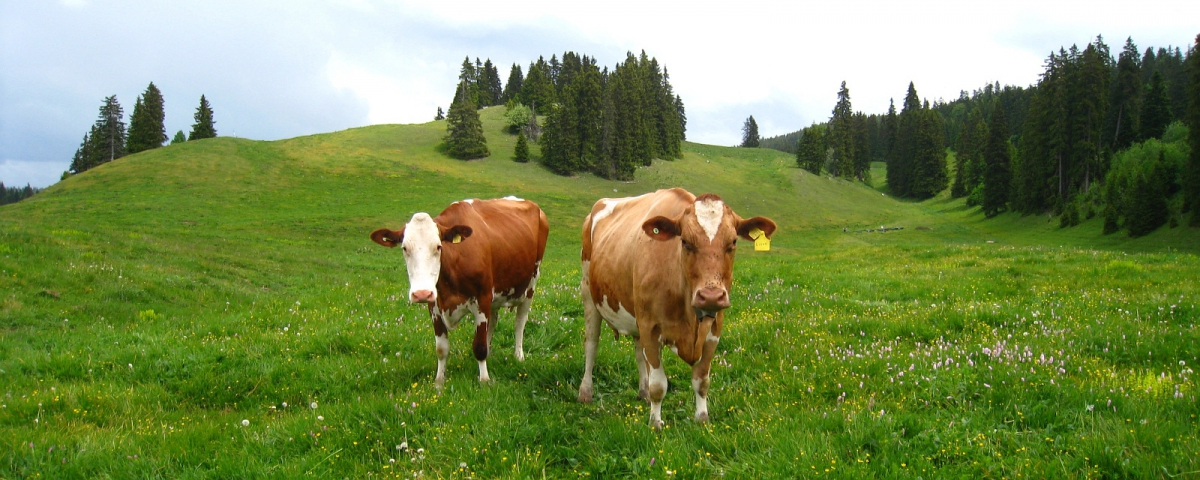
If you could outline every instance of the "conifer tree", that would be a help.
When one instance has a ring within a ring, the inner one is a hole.
[[[1187,85],[1189,104],[1185,121],[1190,130],[1188,138],[1190,149],[1190,156],[1183,173],[1184,189],[1184,212],[1190,211],[1191,215],[1189,225],[1193,227],[1200,227],[1200,34],[1195,38],[1195,43],[1188,56],[1188,80]]]
[[[757,124],[752,115],[745,120],[742,130],[743,132],[743,139],[740,146],[748,148],[756,148],[759,146],[760,138]]]
[[[883,117],[882,128],[884,160],[887,164],[887,169],[885,175],[890,188],[891,185],[893,168],[897,166],[896,153],[897,135],[899,122],[897,113],[894,104],[894,100],[890,99],[888,113]],[[892,189],[894,194],[897,190]]]
[[[1116,76],[1112,91],[1112,98],[1110,105],[1109,121],[1106,130],[1108,140],[1106,144],[1111,145],[1111,150],[1115,152],[1129,147],[1132,143],[1138,140],[1137,122],[1139,106],[1142,92],[1141,71],[1141,64],[1138,50],[1131,38],[1127,38],[1126,43],[1118,59]]]
[[[1132,182],[1134,190],[1129,198],[1128,213],[1125,224],[1131,237],[1143,236],[1152,232],[1167,222],[1169,215],[1169,209],[1167,201],[1167,192],[1170,180],[1167,175],[1163,153],[1160,148],[1158,160],[1136,175]]]
[[[955,178],[951,191],[952,197],[958,198],[970,194],[982,181],[984,168],[980,155],[987,137],[987,127],[980,108],[977,104],[971,110],[959,135],[959,146],[956,153],[956,169]]]
[[[944,127],[941,116],[937,111],[930,109],[927,101],[925,106],[916,112],[909,147],[909,196],[918,199],[926,199],[936,195],[947,187],[949,182],[946,163],[946,155],[944,137]]]
[[[97,132],[94,125],[91,130],[85,134],[80,146],[75,153],[72,162],[69,167],[69,172],[76,174],[83,172],[98,164],[97,159],[97,155],[93,148],[95,144],[91,139],[93,134]]]
[[[188,138],[189,141],[216,137],[215,122],[213,119],[213,110],[203,94],[200,99],[200,103],[194,115],[194,123]]]
[[[820,175],[823,165],[824,167],[826,156],[826,146],[824,136],[824,126],[814,124],[804,129],[798,145],[796,154],[798,167],[806,170],[816,175]]]
[[[894,195],[905,197],[912,196],[913,159],[915,155],[916,139],[921,117],[921,104],[914,85],[911,81],[905,98],[902,110],[896,120],[896,131],[892,157],[890,157],[886,176],[888,185]]]
[[[434,120],[437,121],[444,120],[445,116],[443,110],[439,105],[437,108],[437,112]]]
[[[96,143],[95,152],[100,158],[99,163],[111,162],[126,155],[125,143],[126,139],[126,128],[123,118],[123,111],[115,95],[105,98],[105,104],[101,107],[99,117],[96,124],[96,129],[91,138]]]
[[[1172,116],[1170,110],[1170,103],[1162,73],[1155,71],[1152,76],[1150,87],[1147,91],[1140,118],[1143,139],[1156,138],[1161,138],[1167,127],[1172,122]]]
[[[172,144],[182,143],[187,141],[185,134],[180,129],[174,136],[171,141],[171,145]]]
[[[861,112],[857,112],[852,118],[854,154],[853,169],[852,177],[864,182],[869,182],[870,178],[870,173],[871,151],[870,153],[871,141],[868,125],[868,116]]]
[[[687,119],[684,105],[680,95],[675,95],[675,109],[677,113],[679,121],[679,135],[680,141],[686,141],[686,131]]]
[[[1007,119],[1003,108],[993,108],[992,117],[988,127],[988,134],[983,153],[986,168],[983,186],[984,197],[982,206],[984,214],[989,218],[996,216],[1007,208],[1009,193],[1011,186],[1011,174]]]
[[[474,63],[466,56],[460,68],[460,75],[454,98],[452,102],[452,108],[454,103],[460,102],[465,97],[473,105],[480,106],[480,99],[478,81],[479,73]]]
[[[136,153],[142,151],[161,147],[167,139],[164,122],[164,110],[163,99],[158,88],[151,82],[144,93],[137,100],[130,122],[127,142],[126,146],[128,153]]]
[[[838,99],[833,110],[828,126],[828,136],[826,140],[832,152],[833,158],[831,166],[831,174],[845,178],[854,178],[854,160],[855,155],[853,115],[852,107],[846,82],[843,81],[837,95]]]
[[[519,132],[514,150],[514,161],[521,163],[527,163],[529,160],[529,150],[526,138],[523,132]]]
[[[451,105],[447,117],[447,135],[444,140],[447,145],[447,153],[453,158],[467,160],[487,157],[489,153],[476,106],[467,95],[463,95],[460,99]],[[466,86],[460,84],[460,90],[467,91]]]
[[[502,101],[506,103],[514,99],[520,100],[520,94],[522,87],[524,76],[520,66],[514,62],[510,70],[510,74],[503,90]]]
[[[535,115],[542,114],[543,110],[548,109],[555,101],[555,90],[549,74],[549,67],[541,57],[536,63],[531,63],[529,70],[522,84],[520,103],[527,105],[534,111]]]
[[[498,70],[492,63],[489,57],[484,63],[481,78],[480,87],[484,101],[483,105],[488,106],[498,105],[502,103],[501,98],[503,93]]]

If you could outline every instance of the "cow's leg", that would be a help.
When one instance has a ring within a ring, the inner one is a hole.
[[[518,304],[514,326],[515,334],[515,339],[514,356],[517,361],[523,361],[524,357],[523,342],[524,330],[530,310],[532,301],[532,297],[523,297]]]
[[[698,422],[707,422],[709,418],[707,403],[707,398],[710,382],[711,363],[714,357],[719,338],[709,333],[704,344],[701,358],[693,365],[692,380],[692,385],[695,395],[695,413],[694,420]]]
[[[649,401],[648,386],[648,369],[644,350],[639,341],[635,340],[634,345],[639,377],[639,383],[638,398],[644,401]]]
[[[639,339],[648,370],[648,393],[650,404],[650,426],[658,431],[662,429],[661,409],[662,403],[668,388],[668,381],[665,373],[661,355],[662,345],[655,335],[650,332],[642,332]]]
[[[490,382],[486,361],[489,353],[492,324],[494,320],[495,313],[491,310],[491,296],[479,299],[478,305],[475,305],[472,311],[476,320],[476,330],[473,342],[473,352],[479,364],[479,381],[482,383]],[[492,314],[493,318],[489,319],[488,314]]]
[[[448,329],[440,315],[432,315],[435,334],[435,349],[437,354],[438,360],[437,370],[435,378],[435,386],[439,391],[444,384],[447,360],[450,347],[450,343],[448,339]]]
[[[584,403],[591,403],[593,396],[593,383],[592,372],[597,351],[602,319],[591,297],[586,263],[583,272],[583,282],[581,288],[581,295],[583,300],[585,324],[585,372],[579,389],[578,400]]]

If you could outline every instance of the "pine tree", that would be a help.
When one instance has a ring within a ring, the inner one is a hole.
[[[1106,144],[1111,145],[1111,151],[1115,152],[1127,148],[1138,139],[1137,115],[1141,98],[1142,89],[1141,74],[1141,64],[1138,50],[1131,38],[1127,38],[1126,43],[1119,57],[1117,64],[1117,72],[1113,86],[1108,125],[1106,131],[1108,140]]]
[[[215,122],[213,119],[213,110],[203,94],[200,99],[200,103],[194,115],[194,123],[188,138],[189,141],[216,137]]]
[[[686,131],[687,119],[684,105],[680,96],[676,95],[674,104],[679,120],[680,132],[679,130],[680,141],[686,141]]]
[[[171,141],[171,145],[172,144],[182,143],[187,141],[185,134],[180,129],[174,136]]]
[[[151,82],[144,93],[137,100],[130,122],[126,147],[129,154],[161,147],[167,139],[164,122],[164,108],[162,95],[158,88]]]
[[[871,139],[868,126],[868,116],[861,112],[857,112],[853,117],[853,140],[854,148],[853,177],[861,181],[869,183],[870,179],[871,147]]]
[[[902,110],[896,120],[896,131],[892,157],[888,160],[887,181],[890,189],[894,195],[902,197],[912,196],[912,184],[914,164],[913,159],[916,154],[916,139],[921,116],[921,104],[914,85],[911,81],[905,98]]]
[[[1167,127],[1172,122],[1172,116],[1170,110],[1170,100],[1167,94],[1162,73],[1157,71],[1153,73],[1150,86],[1146,93],[1146,97],[1141,111],[1140,120],[1143,139],[1156,138],[1161,138]]]
[[[804,129],[798,145],[796,154],[798,167],[806,170],[816,175],[820,175],[823,165],[824,167],[826,156],[826,146],[824,136],[824,126],[814,124]]]
[[[918,199],[931,198],[946,188],[949,182],[946,163],[946,154],[944,138],[944,127],[941,116],[937,111],[930,109],[927,101],[924,107],[915,112],[913,134],[910,145],[910,163],[909,193],[911,197]]]
[[[91,137],[92,141],[96,143],[94,152],[100,157],[99,163],[107,163],[122,157],[126,154],[125,142],[126,138],[126,128],[123,118],[123,111],[115,95],[105,98],[105,104],[101,107],[95,130]]]
[[[844,80],[837,94],[838,100],[833,110],[828,126],[828,136],[826,140],[833,154],[833,161],[831,167],[831,174],[845,178],[854,178],[854,159],[855,155],[853,113],[848,89]]]
[[[952,189],[952,196],[956,198],[968,195],[982,182],[984,168],[981,153],[987,137],[987,125],[984,120],[981,108],[977,104],[970,111],[959,135],[959,145],[956,157],[956,170],[955,179]]]
[[[530,106],[536,115],[549,108],[555,101],[556,96],[554,86],[550,78],[549,67],[540,57],[537,62],[530,65],[529,70],[522,84],[520,103]]]
[[[451,157],[464,160],[476,159],[487,157],[489,153],[477,109],[468,96],[464,96],[451,105],[447,118],[447,135],[444,140],[447,146],[447,152]],[[460,89],[465,90],[464,86],[460,84]]]
[[[69,172],[77,174],[87,170],[98,164],[96,152],[94,150],[94,143],[91,139],[93,134],[97,132],[94,125],[90,131],[86,133],[82,141],[80,146],[75,153],[72,162],[69,167]]]
[[[745,120],[742,130],[743,132],[743,139],[740,146],[748,148],[756,148],[759,146],[760,138],[757,124],[752,115]]]
[[[1188,140],[1190,147],[1190,160],[1184,168],[1183,176],[1184,186],[1184,211],[1190,211],[1191,215],[1189,225],[1193,227],[1200,227],[1200,34],[1198,34],[1195,43],[1188,56],[1189,72],[1189,78],[1187,85],[1189,104],[1185,121],[1190,129]]]
[[[988,127],[988,133],[983,153],[983,157],[986,167],[983,185],[984,198],[982,207],[986,217],[990,218],[996,216],[1007,208],[1011,186],[1010,156],[1008,134],[1008,125],[1004,110],[1000,108],[993,108],[992,117]]]
[[[443,110],[439,105],[437,108],[437,112],[434,120],[437,121],[444,120],[445,116]]]
[[[483,105],[488,106],[493,106],[502,104],[502,97],[503,93],[498,70],[489,58],[483,63],[482,77],[480,83],[480,89],[485,100]]]
[[[510,70],[510,74],[504,88],[501,100],[505,103],[515,99],[520,102],[520,94],[522,87],[524,76],[520,66],[514,62]]]
[[[521,163],[527,163],[529,160],[529,150],[526,138],[523,132],[519,132],[514,150],[514,161]]]
[[[460,75],[452,104],[461,102],[464,98],[473,105],[480,106],[480,98],[478,84],[479,71],[467,55],[460,68]]]
[[[882,128],[884,159],[887,165],[885,177],[891,191],[895,194],[896,190],[891,187],[893,179],[893,170],[897,167],[899,162],[896,160],[897,152],[896,146],[899,120],[894,104],[894,100],[890,99],[888,113],[883,117]]]

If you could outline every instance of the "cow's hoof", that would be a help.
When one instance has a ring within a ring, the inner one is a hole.
[[[445,380],[444,378],[440,378],[435,380],[435,387],[436,391],[440,393],[443,389],[444,388]]]
[[[481,376],[479,379],[480,384],[487,385],[494,383],[490,377],[486,376]]]
[[[649,401],[649,397],[648,390],[644,388],[640,388],[638,394],[638,398],[641,400],[645,401]]]
[[[653,418],[650,422],[650,426],[653,430],[658,431],[662,431],[664,424],[661,420],[653,420]]]
[[[524,354],[523,350],[517,349],[514,354],[514,358],[519,362],[523,362],[525,358],[525,354]]]
[[[578,399],[579,403],[591,403],[593,399],[593,391],[589,388],[587,389],[581,388],[579,392]]]
[[[709,415],[707,411],[702,412],[696,412],[694,419],[697,423],[707,423],[709,420]]]

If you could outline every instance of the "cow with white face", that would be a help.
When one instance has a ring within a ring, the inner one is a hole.
[[[515,356],[518,361],[524,360],[523,343],[524,329],[534,294],[548,235],[548,223],[545,215],[535,203],[513,197],[491,200],[471,199],[453,203],[434,218],[423,212],[415,214],[401,230],[378,229],[371,234],[372,241],[387,247],[402,246],[409,282],[409,301],[428,305],[433,323],[438,363],[435,384],[440,388],[445,380],[446,362],[450,347],[448,331],[455,328],[464,316],[471,314],[475,324],[473,351],[479,365],[479,381],[490,381],[486,361],[489,354],[491,337],[499,309],[505,307],[516,308],[515,335]]]
[[[602,319],[616,334],[634,336],[639,377],[639,397],[650,402],[650,425],[657,429],[662,427],[661,404],[668,388],[660,354],[664,344],[692,367],[692,385],[695,396],[695,420],[702,423],[709,419],[707,404],[711,363],[723,329],[724,311],[731,306],[732,276],[737,237],[749,239],[756,230],[770,238],[777,225],[767,217],[741,218],[715,194],[696,196],[678,187],[631,198],[603,199],[597,202],[582,227],[582,290],[585,318],[585,371],[579,390],[579,401],[590,402],[593,396],[592,374]]]

